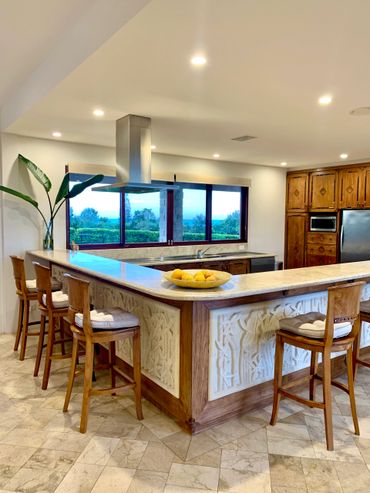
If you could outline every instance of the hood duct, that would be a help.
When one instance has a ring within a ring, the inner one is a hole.
[[[129,114],[116,121],[116,174],[117,182],[107,185],[92,188],[95,191],[119,192],[125,190],[131,193],[146,193],[168,189],[176,189],[176,186],[164,184],[151,184],[151,118]]]

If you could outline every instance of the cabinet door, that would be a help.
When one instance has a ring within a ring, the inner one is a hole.
[[[370,167],[368,167],[364,169],[363,176],[363,190],[362,207],[369,208],[370,208]]]
[[[305,263],[305,239],[307,228],[308,214],[295,214],[293,215],[288,215],[286,219],[285,255],[285,269],[304,267]]]
[[[350,168],[352,169],[339,170],[339,208],[356,208],[360,207],[361,197],[362,170],[359,168]]]
[[[329,211],[336,210],[337,206],[337,172],[332,170],[330,171],[320,171],[311,173],[310,178],[310,185],[309,189],[310,201],[310,211]]]
[[[247,272],[247,261],[245,260],[236,260],[232,261],[228,261],[227,270],[230,273],[234,275],[242,274],[246,274]]]
[[[307,253],[306,258],[306,267],[334,264],[336,263],[336,256],[332,256],[318,255]]]
[[[287,175],[286,208],[288,212],[304,212],[308,210],[308,173],[293,174]]]

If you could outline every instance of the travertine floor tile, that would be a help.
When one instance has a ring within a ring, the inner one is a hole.
[[[366,465],[358,463],[354,463],[348,464],[344,467],[342,462],[334,462],[334,466],[336,470],[342,488],[344,493],[369,493],[370,489],[370,472]]]
[[[239,493],[245,493],[250,491],[254,493],[271,493],[270,475],[267,473],[256,473],[248,471],[244,472],[231,469],[221,469],[220,472],[219,487],[218,492]]]
[[[46,468],[50,470],[52,469],[61,472],[66,473],[70,468],[76,460],[79,455],[78,452],[68,451],[52,450],[41,448],[34,453],[26,463],[25,467],[37,469],[42,469]]]
[[[285,455],[299,457],[307,457],[316,458],[316,453],[311,440],[296,440],[285,438],[279,437],[276,437],[268,439],[268,450],[270,454],[281,455]]]
[[[149,443],[144,453],[141,461],[139,465],[138,469],[145,470],[149,471],[149,470],[168,473],[170,469],[174,459],[175,455],[167,446],[160,442],[149,442]]]
[[[5,486],[6,489],[12,491],[17,491],[33,493],[53,493],[63,477],[63,473],[52,469],[51,470],[45,469],[35,469],[24,467],[21,468]]]
[[[136,440],[126,439],[120,439],[117,446],[111,456],[108,462],[108,466],[112,466],[130,468],[137,468],[139,465],[145,451],[148,445],[147,441]]]
[[[137,470],[128,490],[127,493],[162,493],[165,487],[166,482],[168,477],[168,473],[141,470]]]
[[[119,442],[119,438],[110,438],[106,437],[94,436],[90,441],[77,459],[77,463],[80,463],[96,465],[106,465]]]
[[[190,488],[196,488],[217,491],[219,475],[219,470],[215,468],[182,464],[173,464],[170,470],[168,480],[168,484],[187,487]]]
[[[335,493],[342,492],[342,490],[336,470],[333,462],[313,459],[305,459],[301,459],[308,492],[309,493]]]
[[[79,463],[75,463],[61,482],[56,490],[56,493],[90,493],[93,487],[101,473],[104,467],[105,466],[101,466]]]
[[[307,488],[303,472],[302,462],[300,458],[275,455],[269,455],[271,482],[272,487],[285,487],[301,489]]]
[[[92,493],[126,493],[131,483],[133,477],[135,473],[135,469],[131,469],[106,466],[96,482],[92,490]]]
[[[162,439],[170,435],[181,431],[180,427],[170,418],[162,414],[147,419],[143,419],[142,424],[146,427],[159,438]]]

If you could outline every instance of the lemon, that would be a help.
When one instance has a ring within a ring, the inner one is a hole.
[[[194,275],[194,280],[197,281],[205,281],[205,279],[206,279],[204,274],[202,273],[204,272],[199,272]]]
[[[182,279],[182,277],[183,271],[180,269],[176,269],[172,272],[171,277],[174,279]]]
[[[183,272],[181,278],[183,280],[193,280],[193,276],[189,273],[185,272]]]

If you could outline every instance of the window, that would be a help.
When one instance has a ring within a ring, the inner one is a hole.
[[[212,186],[212,229],[211,234],[212,240],[239,240],[241,236],[241,191],[240,187],[232,187]]]
[[[174,209],[173,220],[173,238],[175,242],[186,242],[205,241],[206,237],[206,187],[199,185],[179,185],[179,189],[173,192]]]
[[[152,192],[138,194],[134,193],[125,193],[125,244],[150,243],[167,243],[167,190],[162,191]]]
[[[67,249],[73,241],[84,248],[121,247],[152,245],[164,245],[239,241],[247,241],[247,213],[248,189],[244,187],[177,183],[178,189],[155,191],[137,194],[129,191],[113,192],[100,192],[87,189],[81,194],[67,202]],[[70,189],[76,183],[86,180],[89,175],[72,173],[70,177]],[[115,177],[106,177],[102,183],[114,183]]]
[[[67,215],[69,212],[69,231],[67,231],[67,243],[69,246],[73,240],[78,245],[93,244],[121,244],[121,238],[120,228],[121,220],[120,193],[111,192],[99,192],[90,190],[95,186],[86,189],[79,195],[69,200],[67,208]],[[70,189],[77,183],[86,180],[89,176],[80,174],[71,174],[70,179]],[[105,177],[102,183],[113,183],[114,178]]]

